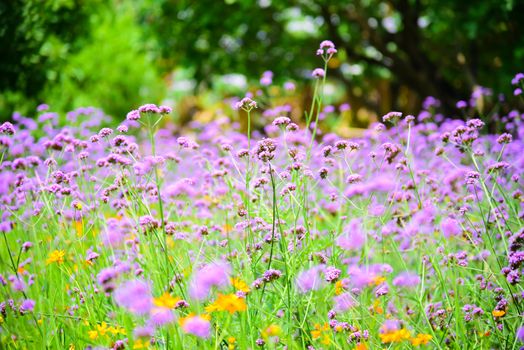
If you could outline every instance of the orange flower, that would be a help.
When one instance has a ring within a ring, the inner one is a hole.
[[[65,251],[61,250],[55,250],[49,254],[49,256],[46,261],[47,264],[55,263],[60,264],[64,263]]]
[[[272,324],[273,325],[268,326],[266,329],[261,332],[262,337],[265,339],[266,339],[269,337],[279,336],[281,333],[282,332],[280,326]]]
[[[227,311],[232,314],[238,311],[244,311],[247,309],[247,305],[245,299],[241,298],[234,294],[230,294],[226,295],[219,294],[215,302],[205,308],[207,312],[220,311]]]
[[[317,339],[322,337],[321,343],[325,345],[329,345],[331,342],[330,335],[330,331],[329,333],[330,328],[328,323],[324,323],[324,325],[320,325],[318,323],[314,325],[315,330],[311,331],[311,334],[313,339]]]
[[[249,287],[245,282],[240,279],[235,277],[236,278],[231,278],[231,282],[234,288],[245,293],[249,293],[250,292],[250,288]]]
[[[343,293],[345,288],[344,287],[343,282],[340,280],[335,283],[335,294],[338,295],[339,295]]]
[[[412,345],[416,346],[421,345],[425,345],[429,343],[433,337],[431,336],[433,335],[425,334],[418,334],[417,336],[411,339],[411,341]]]
[[[381,338],[382,343],[391,343],[400,342],[404,340],[410,339],[410,335],[409,331],[403,328],[402,329],[385,333],[379,334],[380,340]]]
[[[502,317],[507,313],[503,310],[493,310],[492,313],[493,316],[496,317]]]
[[[377,276],[372,279],[371,284],[373,284],[377,286],[381,284],[386,281],[386,278],[381,276]]]
[[[172,309],[176,306],[177,302],[181,300],[180,298],[175,298],[171,296],[168,292],[164,292],[160,297],[152,299],[155,306],[171,309]]]

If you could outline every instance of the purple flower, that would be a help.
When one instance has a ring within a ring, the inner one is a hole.
[[[295,84],[293,82],[289,82],[289,81],[284,83],[284,89],[287,91],[294,91],[295,89]]]
[[[465,109],[467,106],[467,102],[463,100],[461,100],[456,103],[456,107],[459,109]]]
[[[522,81],[524,80],[524,73],[517,73],[513,79],[512,78],[512,82],[511,80],[512,85],[517,85]]]
[[[344,312],[354,307],[357,303],[356,301],[350,293],[344,293],[334,297],[333,299],[335,303],[334,310],[337,312]]]
[[[282,276],[282,272],[278,270],[272,269],[268,269],[270,270],[265,271],[263,275],[263,278],[264,282],[268,283],[280,278]]]
[[[516,333],[516,336],[519,341],[524,343],[524,326],[520,326],[522,327],[519,327]]]
[[[152,307],[152,297],[150,287],[146,282],[139,280],[132,280],[124,283],[115,291],[114,298],[117,304],[127,309],[131,312],[138,315],[148,314]]]
[[[154,335],[155,331],[155,330],[153,327],[149,326],[138,326],[140,327],[136,327],[133,332],[133,335],[138,338],[150,338]]]
[[[325,75],[325,73],[323,69],[321,68],[317,68],[312,71],[312,76],[316,78],[323,78]]]
[[[204,318],[200,316],[191,316],[184,319],[182,323],[182,328],[185,333],[192,334],[199,337],[204,338],[209,338],[211,329],[210,322]]]
[[[214,262],[207,265],[195,273],[190,283],[189,292],[192,298],[199,300],[203,300],[208,297],[212,287],[222,288],[230,284],[230,278],[231,268],[229,264],[224,262],[218,261],[219,262]]]
[[[158,107],[160,114],[170,114],[172,112],[172,108],[168,106],[163,105]]]
[[[508,133],[503,133],[505,134],[501,134],[497,139],[496,142],[500,144],[507,144],[512,142],[512,135]]]
[[[402,272],[395,277],[392,282],[393,285],[399,287],[414,287],[420,283],[420,278],[417,274],[410,272]]]
[[[49,109],[49,105],[45,104],[41,104],[37,106],[37,111],[40,112],[45,111]]]
[[[160,308],[153,308],[151,311],[149,322],[152,326],[160,326],[171,323],[173,322],[175,318],[172,310],[167,308],[162,307]]]
[[[342,271],[332,266],[330,266],[326,268],[324,272],[325,276],[325,280],[330,283],[334,283],[335,282],[339,279],[341,272]]]
[[[461,234],[462,230],[457,220],[456,220],[452,218],[445,218],[441,223],[441,229],[444,236],[444,237],[449,238],[452,236],[456,236]]]
[[[269,71],[265,71],[262,75],[261,79],[260,80],[260,84],[263,86],[268,86],[272,84],[273,72]]]
[[[160,109],[154,104],[146,104],[139,107],[138,110],[141,113],[153,113],[157,114],[160,113]]]
[[[135,121],[140,119],[140,112],[137,110],[132,110],[127,114],[126,119],[131,121]]]
[[[383,122],[394,122],[398,120],[402,115],[402,113],[401,112],[391,111],[382,117]]]
[[[235,109],[242,109],[246,111],[250,111],[254,108],[257,108],[257,103],[249,97],[244,97],[244,98],[235,104]]]
[[[346,250],[359,250],[365,244],[366,238],[365,234],[361,231],[361,221],[358,219],[353,219],[345,228],[343,233],[336,239],[336,245]]]
[[[291,121],[291,119],[287,117],[276,117],[272,124],[275,126],[284,126],[288,125]]]
[[[30,299],[27,299],[23,301],[20,306],[20,313],[25,314],[23,313],[32,312],[34,309],[35,303],[36,302]]]
[[[321,269],[319,265],[302,272],[297,276],[296,280],[296,284],[298,288],[301,293],[306,293],[312,290],[317,290],[321,287],[322,283],[322,279],[320,275]]]
[[[315,52],[318,56],[322,56],[325,52],[328,56],[328,60],[333,54],[335,54],[337,51],[333,42],[329,40],[325,40],[320,43],[319,49]]]
[[[4,123],[0,125],[0,134],[4,134],[11,135],[15,134],[15,129],[13,125],[9,122],[4,122]]]
[[[401,325],[400,321],[396,320],[385,320],[380,329],[380,333],[388,333],[400,330],[401,326]]]

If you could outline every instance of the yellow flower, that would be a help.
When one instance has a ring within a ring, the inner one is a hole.
[[[234,294],[230,294],[226,295],[218,294],[217,300],[212,304],[206,307],[205,309],[207,312],[220,311],[227,311],[232,314],[238,311],[244,311],[247,309],[247,305],[244,299],[239,297]]]
[[[77,221],[79,220],[75,221],[74,222],[74,226],[77,236],[79,237],[83,236],[84,232],[83,224],[82,221]]]
[[[235,277],[236,278],[231,278],[231,282],[234,288],[245,293],[249,293],[250,292],[250,288],[249,287],[245,282],[240,279]]]
[[[386,278],[381,276],[377,276],[372,279],[371,284],[373,284],[377,286],[381,284],[386,281]]]
[[[234,350],[235,348],[236,338],[234,337],[229,337],[227,340],[229,344],[228,345],[228,350]]]
[[[94,340],[98,338],[98,332],[95,330],[90,330],[89,332],[88,330],[88,335],[91,340]]]
[[[176,305],[181,299],[172,297],[168,292],[164,292],[160,297],[152,299],[155,306],[171,309],[173,309]]]
[[[107,322],[102,322],[101,324],[96,326],[96,328],[100,336],[105,336],[108,331],[108,327],[106,323]]]
[[[374,312],[376,312],[378,314],[383,314],[383,309],[380,305],[380,303],[378,299],[376,299],[373,304],[373,308]]]
[[[75,350],[75,346],[72,342],[70,345],[69,343],[69,347],[68,350]]]
[[[46,261],[47,264],[55,263],[60,264],[64,263],[65,251],[61,250],[55,250],[49,254],[49,256]]]
[[[433,337],[431,336],[433,335],[425,334],[418,334],[417,336],[411,339],[411,341],[412,345],[416,346],[421,345],[425,345],[429,343]]]
[[[505,315],[506,313],[505,311],[501,310],[493,310],[492,313],[493,316],[496,317],[501,317]]]
[[[117,326],[115,327],[112,326],[110,327],[106,330],[114,335],[116,335],[120,334],[124,335],[126,334],[126,330],[122,327]]]
[[[339,295],[343,293],[345,288],[344,287],[343,282],[340,280],[335,283],[335,294],[338,295]]]
[[[355,346],[354,350],[366,350],[368,349],[365,343],[359,343]]]
[[[389,343],[400,342],[404,340],[410,339],[410,335],[409,331],[404,328],[396,331],[392,331],[385,333],[379,334],[380,340],[381,338],[382,343]]]
[[[317,323],[317,324],[314,325],[314,329],[315,328],[311,333],[313,339],[317,339],[321,337],[323,333],[329,330],[330,328],[328,323],[324,323],[324,325],[321,325]]]
[[[277,325],[271,324],[273,325],[268,326],[266,329],[261,332],[262,337],[265,339],[269,337],[279,336],[281,333],[281,327]]]
[[[133,349],[147,349],[149,346],[149,340],[147,340],[145,341],[139,338],[134,341]]]

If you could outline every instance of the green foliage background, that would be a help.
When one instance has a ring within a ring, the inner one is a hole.
[[[355,1],[207,0],[139,0],[135,1],[69,0],[13,0],[0,3],[0,119],[6,119],[14,109],[28,114],[38,103],[49,102],[54,110],[65,111],[79,106],[94,105],[115,116],[121,116],[132,107],[144,102],[157,102],[174,95],[168,83],[181,77],[193,78],[192,95],[216,88],[222,74],[237,73],[245,75],[250,82],[256,81],[263,71],[273,70],[277,84],[289,78],[301,81],[320,63],[314,53],[320,40],[332,39],[339,49],[330,74],[344,90],[344,97],[356,109],[363,108],[379,113],[394,109],[417,111],[423,98],[429,95],[438,97],[447,111],[452,111],[456,100],[466,98],[476,85],[489,86],[497,92],[511,93],[509,83],[511,76],[522,69],[524,58],[524,23],[520,18],[524,10],[524,1],[502,0],[457,1],[453,0],[359,0]]]

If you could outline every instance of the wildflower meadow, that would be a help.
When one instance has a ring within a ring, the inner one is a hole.
[[[327,106],[323,95],[330,63],[338,53],[334,43],[328,40],[321,42],[316,53],[319,67],[310,71],[313,96],[304,117],[296,121],[285,107],[254,92],[238,98],[209,122],[192,121],[183,129],[169,117],[178,106],[136,105],[129,101],[130,112],[115,123],[96,107],[78,108],[66,114],[54,113],[51,106],[40,105],[32,118],[18,114],[0,126],[0,349],[496,349],[518,349],[524,345],[524,185],[524,114],[513,108],[495,123],[479,110],[474,119],[437,113],[438,99],[428,97],[417,116],[391,111],[357,137],[345,138],[321,128],[326,113],[341,114],[350,106]],[[477,111],[479,99],[492,93],[484,87],[456,105],[462,111]],[[513,78],[514,99],[522,98],[523,73]],[[260,84],[271,85],[273,74],[265,72]]]

